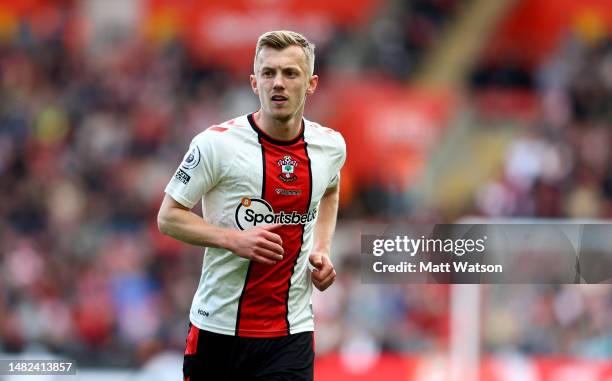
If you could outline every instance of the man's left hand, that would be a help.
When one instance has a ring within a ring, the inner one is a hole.
[[[332,263],[328,255],[324,253],[320,252],[314,252],[310,254],[309,259],[310,263],[315,267],[311,274],[312,281],[315,286],[318,290],[323,291],[333,284],[335,280],[336,276],[336,272]]]

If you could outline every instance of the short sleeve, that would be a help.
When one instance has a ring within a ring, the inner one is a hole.
[[[332,188],[337,186],[339,182],[340,178],[340,172],[345,162],[346,158],[346,145],[344,139],[340,133],[335,132],[334,136],[336,144],[335,144],[330,163],[332,163],[332,171],[331,169],[332,176],[328,184],[327,188]]]
[[[340,173],[338,172],[331,180],[328,185],[327,188],[333,188],[337,186],[339,182],[340,178]]]
[[[208,134],[203,133],[195,137],[190,145],[188,150],[179,166],[164,191],[178,202],[186,207],[191,208],[211,189],[218,183],[220,170],[218,161],[216,157],[215,147]]]

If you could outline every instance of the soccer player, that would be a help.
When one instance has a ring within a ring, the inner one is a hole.
[[[329,257],[331,240],[335,228],[339,194],[339,172],[345,160],[345,142],[339,133],[303,118],[306,96],[314,94],[319,78],[314,73],[314,45],[297,32],[273,31],[264,34],[258,39],[250,85],[262,104],[257,111],[208,128],[194,138],[182,162],[165,190],[166,194],[158,215],[159,228],[163,233],[190,244],[206,247],[200,281],[192,303],[183,370],[185,380],[312,380],[314,355],[313,320],[311,297],[313,283],[321,292],[333,284],[336,273]],[[203,205],[203,219],[190,211],[200,199]]]

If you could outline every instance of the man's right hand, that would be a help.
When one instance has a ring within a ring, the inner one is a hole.
[[[262,264],[273,265],[283,259],[284,250],[282,246],[282,239],[278,234],[271,232],[275,229],[279,228],[283,224],[273,224],[268,226],[257,227],[242,231],[234,231],[229,238],[229,242],[227,248],[239,256]]]

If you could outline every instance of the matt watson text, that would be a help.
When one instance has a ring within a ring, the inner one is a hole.
[[[416,263],[402,262],[395,264],[385,264],[382,262],[375,262],[373,265],[374,272],[379,273],[463,273],[500,273],[504,271],[502,265],[487,265],[476,263],[471,263],[464,261],[462,262],[443,263],[421,262]]]

